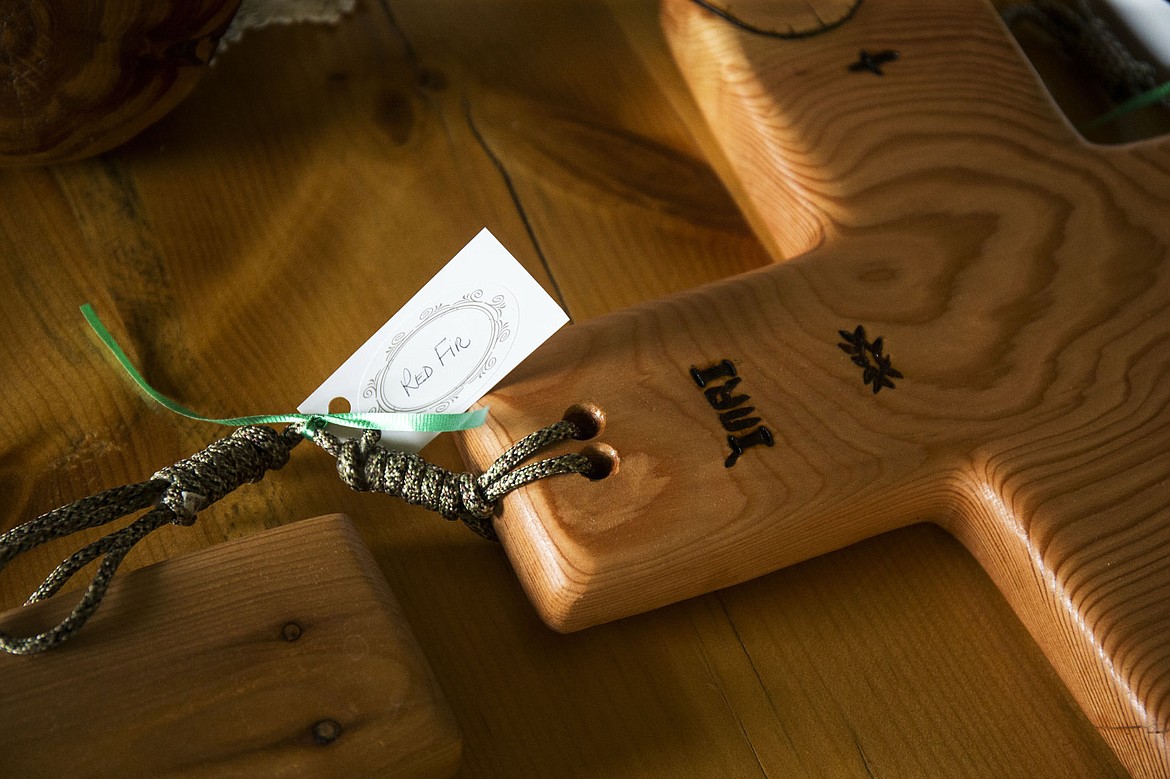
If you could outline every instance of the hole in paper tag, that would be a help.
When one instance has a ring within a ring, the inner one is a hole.
[[[485,228],[297,408],[302,414],[323,413],[342,399],[361,412],[450,413],[464,412],[568,320],[565,313],[502,245]],[[433,438],[435,433],[384,431],[382,441],[386,446],[416,452]],[[330,426],[330,432],[341,437],[356,435],[354,430]]]

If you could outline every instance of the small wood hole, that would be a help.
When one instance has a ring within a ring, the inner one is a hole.
[[[606,418],[605,412],[595,403],[583,402],[572,405],[564,414],[563,419],[572,423],[576,426],[579,432],[574,438],[583,441],[595,438],[604,430]]]
[[[596,481],[607,478],[618,472],[620,463],[619,455],[613,447],[602,443],[591,443],[582,449],[582,454],[590,461],[592,468],[585,476],[590,479]]]
[[[349,413],[351,410],[351,405],[347,398],[341,397],[335,397],[329,402],[328,409],[330,414]]]

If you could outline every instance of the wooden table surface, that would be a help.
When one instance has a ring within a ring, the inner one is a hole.
[[[0,529],[111,485],[135,481],[205,445],[224,430],[178,417],[145,401],[90,337],[77,306],[91,301],[147,377],[163,392],[214,417],[292,409],[482,227],[489,227],[577,321],[771,262],[700,151],[704,131],[655,28],[650,0],[367,2],[336,28],[308,26],[254,32],[224,53],[187,102],[129,144],[99,158],[62,166],[0,171],[0,282],[8,292],[0,314],[5,379],[0,386],[0,483],[7,498]],[[287,467],[202,513],[195,527],[161,529],[130,555],[131,568],[288,522],[339,511],[353,517],[405,610],[464,732],[463,776],[1111,776],[1125,774],[992,584],[959,544],[929,524],[900,531],[737,587],[577,634],[557,635],[540,624],[498,547],[453,524],[385,497],[352,493],[337,480],[327,456],[302,446]],[[0,608],[14,607],[79,540],[67,538],[19,559],[0,574]],[[424,452],[449,468],[461,466],[453,444],[444,437]]]

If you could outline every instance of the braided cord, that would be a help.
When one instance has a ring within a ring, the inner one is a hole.
[[[26,607],[51,596],[87,565],[100,558],[98,569],[70,614],[56,626],[35,635],[19,637],[0,631],[0,649],[13,654],[34,654],[58,645],[80,629],[98,608],[117,569],[132,547],[154,530],[167,524],[188,526],[194,523],[197,513],[244,484],[260,480],[267,471],[279,469],[288,462],[291,449],[307,436],[336,459],[339,476],[354,490],[384,492],[438,512],[447,519],[460,519],[479,535],[496,541],[491,519],[499,500],[508,492],[547,476],[570,473],[588,474],[593,466],[582,453],[563,454],[523,466],[524,461],[550,445],[578,437],[578,428],[564,420],[529,435],[507,450],[485,474],[453,473],[413,455],[379,447],[380,430],[367,430],[358,438],[342,440],[307,423],[295,422],[279,432],[264,426],[243,426],[192,456],[159,470],[148,481],[109,489],[50,511],[0,535],[0,570],[18,555],[48,541],[111,522],[132,513],[150,509],[135,521],[84,546],[60,563],[27,599]]]
[[[1056,40],[1070,57],[1080,62],[1091,72],[1114,101],[1122,101],[1147,92],[1156,86],[1156,71],[1153,65],[1138,59],[1110,28],[1107,22],[1095,14],[1086,0],[1067,3],[1056,0],[1031,0],[1031,2],[1008,6],[1001,11],[1006,24],[1011,27],[1021,20],[1027,20],[1043,30]]]
[[[0,630],[0,649],[13,654],[35,654],[60,644],[80,628],[97,609],[119,565],[134,545],[156,529],[166,524],[191,525],[197,512],[243,484],[259,480],[267,470],[280,468],[288,461],[290,451],[303,437],[290,427],[279,433],[269,427],[242,427],[193,456],[157,472],[149,481],[113,488],[49,512],[0,535],[0,569],[19,554],[51,540],[105,524],[142,509],[151,509],[129,525],[91,542],[58,565],[26,601],[26,606],[52,596],[86,565],[101,557],[98,569],[71,613],[55,627],[31,636],[17,637]]]
[[[564,454],[521,466],[524,461],[551,445],[578,437],[578,428],[571,421],[560,421],[530,434],[505,451],[484,474],[455,473],[428,462],[417,455],[379,447],[380,432],[376,430],[365,431],[357,438],[343,440],[325,432],[315,433],[312,440],[336,459],[339,478],[354,490],[382,492],[435,511],[448,520],[461,520],[473,531],[487,539],[498,540],[490,520],[499,500],[510,491],[549,476],[573,473],[588,474],[593,466],[585,455],[577,453]]]

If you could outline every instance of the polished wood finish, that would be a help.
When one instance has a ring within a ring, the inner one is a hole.
[[[241,0],[165,0],[5,0],[0,5],[0,165],[24,165],[71,160],[103,152],[127,140],[168,112],[191,91],[204,71]]]
[[[838,416],[831,463],[839,467],[841,443],[879,470],[863,494],[875,497],[868,521],[922,511],[906,504],[926,490],[952,492],[928,512],[967,546],[996,582],[1120,758],[1136,776],[1166,776],[1170,767],[1170,560],[1162,550],[1170,536],[1168,364],[1155,345],[1170,337],[1170,227],[1170,145],[1164,137],[1118,149],[1092,147],[1070,128],[987,2],[954,3],[930,12],[909,1],[865,7],[841,33],[810,46],[768,47],[735,33],[680,0],[666,0],[663,19],[682,70],[771,237],[789,235],[792,220],[807,224],[803,237],[812,274],[792,273],[834,316],[867,321],[887,337],[914,389],[889,397],[876,427],[854,411],[858,436]],[[868,73],[841,73],[840,64],[865,48],[901,53],[878,84],[860,82]],[[777,175],[759,175],[761,154],[775,161]],[[873,458],[869,443],[879,430],[885,452]],[[913,460],[909,484],[897,471]],[[827,81],[810,90],[808,80],[824,74]]]
[[[917,521],[935,521],[961,540],[986,569],[1125,764],[1139,776],[1170,773],[1170,559],[1163,550],[1170,537],[1170,375],[1162,344],[1170,340],[1170,225],[1170,146],[1163,140],[1114,149],[1093,148],[1068,126],[989,4],[970,0],[927,11],[917,2],[869,4],[833,33],[784,42],[748,33],[689,0],[670,0],[662,15],[672,50],[770,243],[795,260],[565,330],[488,397],[493,410],[488,429],[466,434],[472,461],[483,467],[508,443],[575,402],[591,401],[607,419],[598,440],[615,450],[621,466],[604,480],[552,479],[511,500],[496,526],[528,593],[550,626],[574,631],[748,579]],[[899,51],[880,74],[852,66],[863,52]],[[728,448],[762,426],[772,437],[738,455]],[[687,372],[734,363],[704,388]],[[849,355],[847,348],[855,330],[875,344],[867,355]],[[882,359],[894,368],[887,384],[873,375]]]
[[[9,715],[0,735],[0,758],[7,774],[29,776],[143,776],[244,775],[326,777],[450,777],[458,770],[461,741],[453,717],[391,591],[348,518],[336,514],[291,524],[153,565],[114,580],[99,611],[82,630],[57,649],[38,656],[0,656],[0,705]],[[20,634],[48,628],[70,612],[75,596],[68,594],[0,615],[0,630]]]
[[[128,144],[96,160],[0,173],[0,327],[5,379],[0,385],[0,528],[105,487],[141,479],[224,433],[148,405],[88,335],[76,307],[89,300],[154,385],[188,405],[215,415],[292,409],[483,225],[489,227],[581,324],[607,312],[764,265],[770,261],[694,140],[707,132],[660,36],[653,2],[490,0],[474,3],[397,0],[388,7],[368,2],[339,26],[262,29],[227,51],[185,102]],[[461,776],[695,777],[849,776],[1109,777],[1125,773],[991,582],[960,544],[930,525],[902,529],[735,587],[567,636],[550,631],[538,620],[502,550],[459,526],[382,496],[353,493],[339,483],[328,457],[302,444],[286,467],[205,510],[192,528],[161,528],[130,555],[127,570],[315,515],[341,511],[350,516],[397,596],[464,734]],[[82,539],[67,539],[17,559],[0,573],[0,607],[12,608]],[[423,453],[450,468],[462,467],[450,438],[441,437]]]

